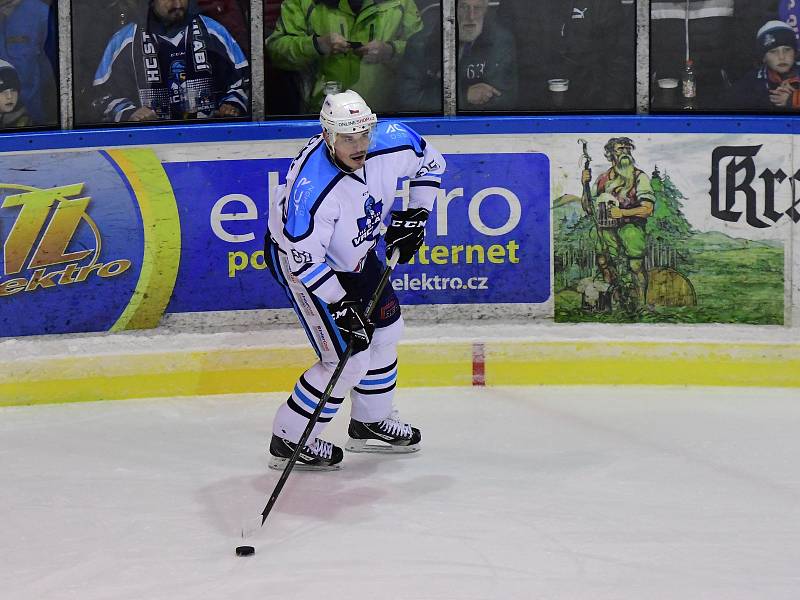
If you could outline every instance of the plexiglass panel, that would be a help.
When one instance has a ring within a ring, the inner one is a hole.
[[[58,60],[56,7],[47,0],[0,0],[0,131],[28,127],[51,127],[58,124],[58,101],[57,70]]]
[[[73,54],[76,121],[78,125],[151,121],[182,121],[216,118],[248,118],[250,111],[249,23],[238,0],[81,0],[73,2]]]

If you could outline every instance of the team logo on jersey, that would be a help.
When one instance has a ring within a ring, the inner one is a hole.
[[[181,102],[185,87],[186,77],[186,66],[184,61],[180,60],[176,60],[170,64],[170,82],[169,86],[170,92],[170,102],[176,104]]]
[[[371,194],[365,201],[364,208],[365,215],[357,219],[358,234],[352,241],[354,248],[366,241],[372,241],[377,239],[377,231],[382,219],[383,206],[382,201],[376,201]]]

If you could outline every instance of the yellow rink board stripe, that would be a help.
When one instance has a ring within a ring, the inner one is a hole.
[[[486,344],[486,380],[489,385],[674,385],[760,387],[800,387],[800,344],[730,344],[708,343],[610,342],[557,342],[539,343],[523,342],[511,344]]]
[[[489,341],[482,343],[483,351],[475,354],[472,342],[409,342],[400,346],[399,384],[403,387],[428,386],[470,386],[476,369],[472,356],[483,356],[486,385],[679,385],[761,387],[800,387],[800,344],[724,344],[718,343]],[[305,347],[239,349],[43,358],[0,363],[0,406],[174,396],[290,391],[300,373],[316,360],[312,351]]]

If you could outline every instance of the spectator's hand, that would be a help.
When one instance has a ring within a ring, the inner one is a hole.
[[[582,184],[591,183],[591,173],[588,169],[584,169],[582,172],[581,177],[581,182]]]
[[[611,218],[615,219],[619,219],[624,217],[622,210],[617,206],[612,204],[609,208],[609,214]]]
[[[133,112],[128,118],[128,121],[140,121],[157,120],[157,114],[151,108],[147,107],[140,107]]]
[[[502,95],[500,91],[488,84],[484,83],[479,83],[468,87],[467,98],[468,103],[475,105],[485,105],[494,98]]]
[[[324,55],[338,54],[347,52],[350,48],[348,41],[341,35],[335,32],[331,32],[322,36],[317,36],[317,45]]]
[[[238,106],[228,103],[223,103],[218,110],[218,117],[236,117],[241,116],[241,112]]]
[[[769,99],[772,104],[779,107],[785,107],[787,104],[793,93],[793,87],[787,82],[783,82],[775,89],[769,91]]]
[[[363,62],[369,64],[386,63],[394,56],[394,50],[392,46],[384,41],[374,40],[364,44],[354,52],[361,57]]]

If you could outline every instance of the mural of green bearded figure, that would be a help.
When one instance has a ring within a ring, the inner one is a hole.
[[[610,168],[598,176],[591,186],[591,173],[587,164],[582,173],[583,193],[581,201],[584,212],[592,218],[596,227],[596,264],[605,282],[609,284],[620,304],[631,311],[644,306],[646,301],[648,280],[645,264],[647,219],[654,213],[655,195],[648,175],[636,167],[632,152],[636,147],[629,137],[613,137],[604,146],[605,157],[611,164]],[[627,272],[625,277],[621,277],[622,269]]]

